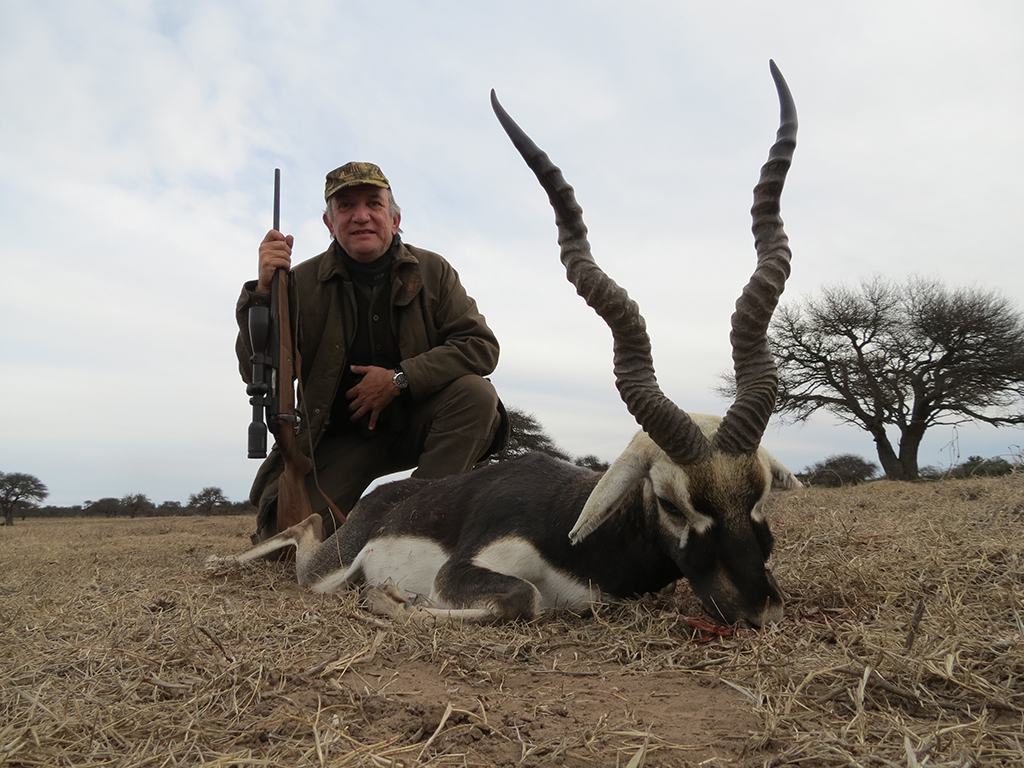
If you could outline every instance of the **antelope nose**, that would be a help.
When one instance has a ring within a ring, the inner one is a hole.
[[[782,621],[784,614],[784,608],[782,602],[769,604],[762,614],[762,627],[771,624],[777,624]]]
[[[771,624],[778,624],[783,620],[784,613],[783,603],[768,603],[759,616],[740,619],[737,623],[738,626],[749,629],[759,630]]]

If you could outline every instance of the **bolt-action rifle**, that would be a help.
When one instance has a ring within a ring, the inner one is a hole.
[[[270,307],[250,307],[248,320],[252,350],[252,382],[246,387],[254,411],[248,434],[248,458],[267,458],[267,428],[273,433],[285,467],[279,479],[276,524],[276,530],[268,533],[278,533],[308,517],[312,510],[304,479],[313,468],[311,459],[298,447],[297,435],[300,418],[296,410],[295,385],[296,373],[299,369],[298,352],[290,308],[292,273],[279,267],[272,278]],[[273,228],[280,232],[280,169],[275,169]],[[328,498],[328,505],[342,522],[345,518]]]

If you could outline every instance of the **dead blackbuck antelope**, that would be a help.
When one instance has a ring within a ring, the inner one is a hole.
[[[246,560],[295,543],[299,581],[322,593],[348,585],[370,584],[374,608],[394,615],[492,620],[530,619],[546,608],[586,609],[590,602],[654,592],[685,576],[707,609],[724,620],[758,627],[782,619],[784,598],[766,566],[774,541],[762,509],[772,485],[793,488],[800,483],[759,445],[773,408],[778,386],[776,368],[767,343],[767,327],[788,276],[791,256],[779,213],[781,190],[794,152],[797,121],[794,103],[781,73],[771,64],[781,106],[781,126],[754,193],[753,222],[758,264],[736,305],[731,336],[738,395],[724,418],[686,414],[662,393],[655,378],[649,337],[636,303],[593,262],[580,207],[560,171],[503,110],[492,92],[492,106],[507,134],[546,190],[556,214],[562,262],[582,298],[610,325],[614,339],[614,371],[620,395],[643,429],[604,475],[536,453],[434,482],[409,479],[381,486],[358,502],[345,524],[324,542],[319,515],[314,515],[242,556]]]

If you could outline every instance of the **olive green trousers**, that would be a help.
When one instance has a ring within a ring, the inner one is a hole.
[[[324,517],[325,535],[333,532],[337,525],[324,497],[329,497],[343,513],[348,513],[371,483],[384,476],[411,469],[413,478],[433,479],[466,471],[494,449],[495,436],[502,422],[498,396],[492,384],[482,377],[467,374],[425,400],[410,405],[405,430],[365,436],[357,431],[325,435],[316,446],[314,457],[314,471],[307,475],[306,484],[312,510]],[[276,513],[278,480],[267,485],[259,500],[255,541],[264,539],[276,533]]]

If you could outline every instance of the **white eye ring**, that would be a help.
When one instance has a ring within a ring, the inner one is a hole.
[[[674,504],[666,499],[659,496],[657,499],[660,506],[665,513],[673,517],[684,519],[686,518],[685,513]]]

